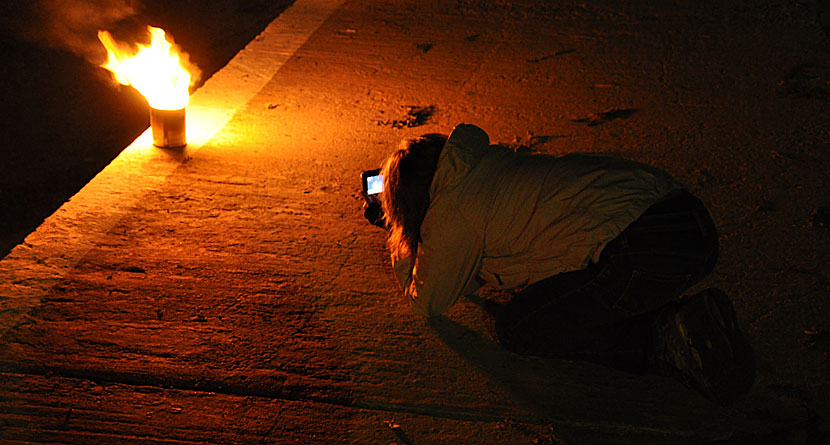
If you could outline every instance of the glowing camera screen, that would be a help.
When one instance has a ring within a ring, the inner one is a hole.
[[[370,176],[366,178],[367,186],[367,194],[377,194],[383,192],[383,175],[379,175],[375,176]]]

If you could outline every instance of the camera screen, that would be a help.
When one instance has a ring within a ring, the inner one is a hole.
[[[372,194],[377,194],[383,192],[383,175],[379,175],[375,176],[370,176],[366,178],[367,186],[367,194],[371,195]]]

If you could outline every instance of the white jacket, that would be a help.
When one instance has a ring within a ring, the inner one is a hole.
[[[501,289],[517,289],[562,272],[586,268],[591,260],[597,260],[603,247],[642,214],[648,207],[682,186],[662,170],[632,161],[600,156],[571,154],[559,157],[537,154],[521,154],[497,145],[489,145],[489,138],[484,131],[474,125],[462,124],[454,129],[441,153],[430,189],[430,204],[421,227],[421,241],[415,256],[393,261],[395,274],[415,312],[427,316],[441,314],[461,296],[474,293],[485,282]]]

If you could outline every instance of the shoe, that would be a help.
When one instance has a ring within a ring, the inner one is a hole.
[[[720,289],[707,289],[697,294],[684,297],[677,303],[665,309],[657,316],[654,343],[653,369],[659,374],[677,376],[686,384],[696,389],[709,399],[723,405],[730,404],[751,388],[755,378],[755,364],[751,346],[740,330],[733,307],[728,297]]]

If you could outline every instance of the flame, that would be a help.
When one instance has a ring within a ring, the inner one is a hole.
[[[151,107],[163,110],[175,110],[184,108],[188,104],[191,75],[183,65],[177,50],[172,44],[165,39],[165,33],[163,29],[147,26],[152,38],[149,46],[138,44],[137,50],[116,43],[108,31],[98,30],[98,38],[107,49],[108,61],[101,66],[112,72],[116,81],[124,85],[130,85],[137,89],[148,101]]]

